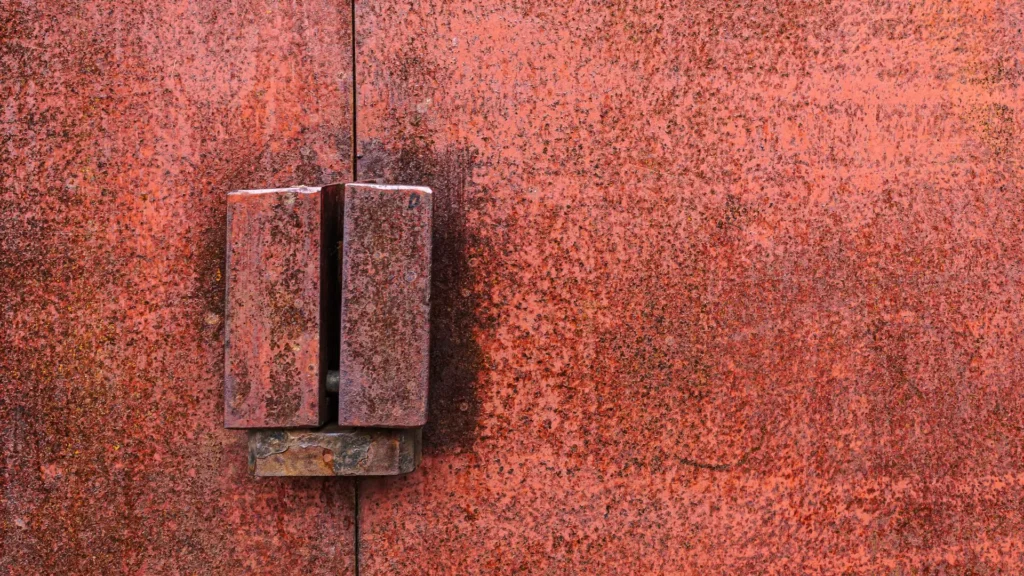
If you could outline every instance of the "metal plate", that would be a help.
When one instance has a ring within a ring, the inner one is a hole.
[[[341,299],[341,344],[338,424],[345,426],[408,427],[422,426],[426,422],[429,360],[429,335],[432,192],[426,187],[350,184],[345,187],[345,207]]]
[[[330,425],[318,430],[258,430],[249,432],[249,469],[257,476],[376,476],[405,474],[413,471],[420,462],[421,433],[419,429],[346,428]]]
[[[323,230],[331,229],[328,215],[338,213],[332,206],[342,200],[327,189],[301,187],[284,189],[235,191],[228,194],[226,268],[225,351],[225,425],[229,428],[265,428],[318,427],[327,419],[326,379],[328,366],[322,338],[328,318],[337,313],[337,308],[323,306],[332,299],[323,297],[325,278],[337,275],[337,268],[327,269],[332,261],[325,252],[334,238],[323,237]]]

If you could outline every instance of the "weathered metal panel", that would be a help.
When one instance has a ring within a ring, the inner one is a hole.
[[[420,470],[406,477],[361,484],[361,574],[481,573],[594,574],[1018,573],[1024,570],[1024,520],[1019,501],[1024,473],[1024,305],[1021,290],[1024,255],[1021,126],[1024,4],[1009,2],[836,2],[385,0],[357,2],[361,178],[422,184],[434,188],[434,283],[432,288],[431,411]]]
[[[432,192],[428,187],[350,184],[346,186],[343,241],[339,405],[339,424],[343,426],[406,427],[422,426],[426,422],[428,382]]]
[[[261,430],[249,432],[249,468],[257,476],[384,476],[411,473],[420,462],[421,429],[345,428],[332,424],[318,430]]]
[[[329,197],[318,188],[299,187],[282,189],[234,191],[227,195],[227,221],[225,340],[225,426],[229,428],[267,428],[316,427],[322,425],[327,415],[326,382],[327,371],[326,358],[321,356],[321,338],[324,312],[321,308],[321,287],[325,274],[321,230]]]
[[[256,479],[248,472],[246,434],[223,428],[223,338],[226,190],[305,184],[315,186],[350,178],[351,108],[349,7],[317,0],[277,3],[252,1],[0,1],[0,574],[300,574],[330,576],[354,573],[352,482],[346,479]]]

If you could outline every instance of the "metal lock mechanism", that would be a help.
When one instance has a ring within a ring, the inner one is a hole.
[[[227,197],[225,364],[225,427],[249,430],[249,466],[256,476],[340,476],[391,475],[412,472],[420,461],[421,429],[426,422],[429,361],[429,335],[432,193],[428,187],[349,184],[230,192]]]

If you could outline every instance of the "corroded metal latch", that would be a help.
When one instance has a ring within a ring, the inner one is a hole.
[[[420,428],[426,423],[429,334],[432,193],[427,187],[350,184],[332,186],[239,191],[228,193],[226,269],[225,388],[225,427],[249,430],[250,467],[257,476],[383,475],[410,472],[419,463]]]
[[[420,428],[395,429],[351,428],[330,425],[316,430],[262,430],[249,433],[249,467],[258,476],[348,476],[393,475],[412,472],[420,462]]]

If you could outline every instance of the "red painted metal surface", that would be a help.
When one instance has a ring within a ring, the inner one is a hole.
[[[247,471],[246,434],[223,429],[223,352],[225,192],[297,184],[319,185],[348,178],[350,167],[349,9],[334,2],[40,1],[0,1],[0,574],[350,574],[354,571],[352,485],[348,480],[256,480]]]
[[[432,193],[428,188],[394,185],[350,184],[345,187],[345,208],[343,241],[339,405],[339,424],[343,426],[403,427],[421,426],[426,422],[429,360],[429,335]]]
[[[386,0],[356,2],[361,176],[434,188],[431,407],[421,468],[407,478],[365,482],[361,491],[361,574],[580,573],[602,574],[1015,573],[1024,570],[1024,408],[1022,122],[1024,4],[1000,2],[597,2]]]
[[[321,355],[321,333],[324,312],[321,308],[321,289],[326,259],[322,258],[321,227],[327,224],[326,208],[329,198],[320,188],[301,187],[283,189],[234,191],[227,196],[227,218],[225,341],[225,426],[229,428],[266,428],[319,427],[327,416],[326,380],[327,370],[326,357]]]

